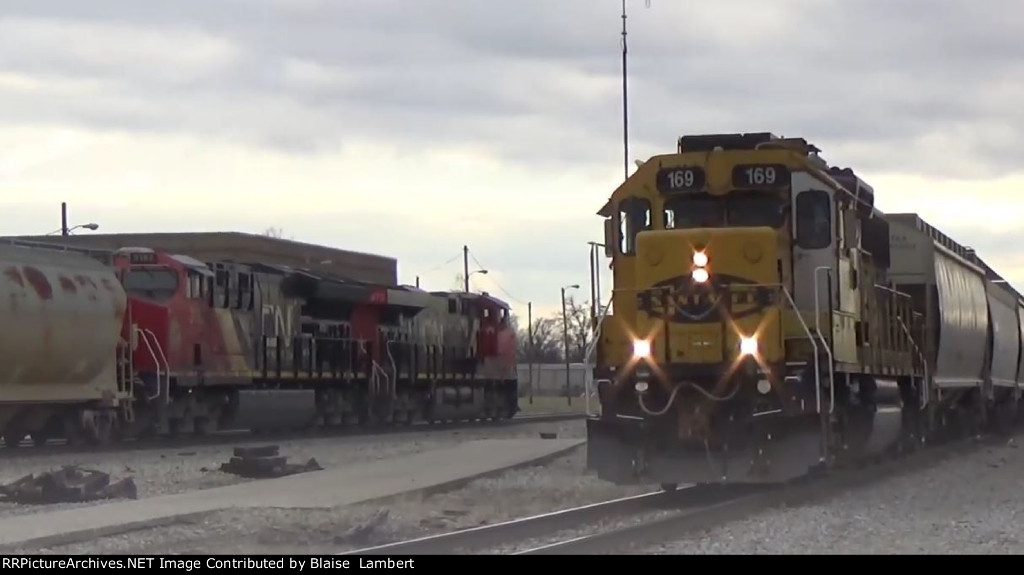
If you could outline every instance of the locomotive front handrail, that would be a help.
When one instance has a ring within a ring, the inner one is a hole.
[[[595,352],[599,341],[604,321],[612,304],[614,297],[614,289],[606,305],[605,305],[600,318],[598,318],[594,327],[592,339],[585,352],[583,360],[584,365],[588,367],[584,376],[585,412],[589,418],[595,415],[591,410],[591,381],[593,373],[590,368],[592,356]]]
[[[166,403],[169,402],[169,394],[170,372],[169,365],[156,337],[151,330],[133,327],[136,333],[145,345],[150,354],[156,368],[156,376],[157,388],[155,393],[151,396],[147,395],[147,401],[157,400],[163,394]],[[166,367],[166,386],[162,380],[164,373],[164,367]],[[154,345],[159,352],[160,358],[158,359],[156,351],[154,351]],[[150,342],[150,336],[153,336],[153,343]],[[164,363],[162,367],[160,360],[163,359]]]

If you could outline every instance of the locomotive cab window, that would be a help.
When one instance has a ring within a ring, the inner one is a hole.
[[[832,225],[831,203],[828,193],[822,190],[811,190],[800,193],[796,200],[796,239],[799,246],[805,249],[822,249],[828,247],[831,243]]]
[[[735,191],[727,196],[718,198],[705,194],[672,198],[666,201],[664,211],[665,229],[681,229],[714,228],[726,226],[739,227],[758,227],[765,226],[777,229],[784,225],[787,213],[787,205],[783,199],[771,193],[759,191]]]
[[[652,227],[652,215],[650,202],[644,198],[633,197],[622,200],[618,213],[619,235],[619,252],[625,255],[631,255],[635,253],[635,242],[637,234]]]
[[[716,199],[704,194],[691,197],[676,197],[666,200],[664,209],[665,229],[685,229],[719,227],[723,226],[725,218],[722,204]]]
[[[174,296],[179,286],[178,274],[174,271],[165,267],[148,267],[146,268],[130,268],[124,273],[123,286],[125,291],[132,295],[155,300],[165,300]]]
[[[204,289],[204,277],[199,273],[192,271],[188,271],[187,274],[188,280],[186,297],[190,299],[203,299],[205,290]]]

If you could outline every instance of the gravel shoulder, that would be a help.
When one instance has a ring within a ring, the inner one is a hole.
[[[255,481],[221,471],[220,466],[232,457],[233,444],[160,450],[152,449],[96,454],[62,454],[28,457],[9,457],[0,461],[0,484],[5,484],[30,474],[54,470],[66,465],[76,465],[108,473],[112,483],[128,476],[135,481],[139,499]],[[280,445],[280,455],[288,458],[289,463],[304,463],[313,458],[325,469],[355,465],[363,462],[407,455],[453,446],[466,441],[491,438],[537,437],[540,431],[554,431],[561,437],[585,437],[585,427],[582,421],[555,422],[523,424],[504,427],[455,430],[431,430],[426,427],[422,433],[395,434],[299,439],[280,441],[268,440],[265,444]],[[102,504],[107,501],[42,505],[21,505],[0,500],[0,518],[18,515]],[[251,437],[239,438],[239,444],[253,445]]]
[[[263,553],[337,553],[425,535],[498,522],[650,491],[650,488],[622,488],[600,481],[585,471],[585,451],[582,447],[568,455],[545,464],[508,471],[499,476],[477,480],[460,489],[427,497],[416,497],[386,505],[353,506],[329,510],[302,510],[256,509],[219,512],[191,523],[133,532],[85,543],[53,547],[38,551],[42,553],[126,553],[149,554],[182,553]],[[584,427],[577,422],[578,434]]]
[[[1024,550],[1024,500],[1021,496],[1024,476],[1024,449],[1017,449],[1017,441],[995,447],[981,447],[966,455],[944,461],[926,469],[896,476],[828,499],[817,504],[769,511],[667,544],[646,548],[641,554],[1015,554]]]

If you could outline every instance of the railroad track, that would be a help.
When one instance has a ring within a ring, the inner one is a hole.
[[[659,491],[566,509],[505,522],[427,536],[420,538],[349,551],[340,555],[417,555],[462,554],[500,550],[516,544],[527,544],[540,538],[558,537],[559,533],[611,520],[626,520],[650,514],[670,512],[705,506],[710,502],[725,501],[750,493],[752,488],[728,488],[717,486],[686,486],[674,492]]]
[[[792,484],[767,487],[672,513],[646,521],[625,525],[531,547],[512,553],[519,555],[582,555],[643,553],[650,547],[675,540],[696,531],[706,530],[725,523],[742,519],[775,507],[805,505],[826,500],[845,491],[902,474],[925,469],[951,457],[957,457],[976,447],[979,442],[974,439],[953,442],[918,451],[901,458],[886,459],[859,469],[842,470],[829,475],[811,476]]]
[[[262,433],[256,434],[244,429],[219,431],[203,436],[192,435],[173,438],[163,437],[127,440],[100,446],[70,446],[63,440],[52,440],[43,446],[36,446],[29,440],[24,440],[18,448],[0,447],[0,459],[35,457],[61,454],[102,453],[225,445],[240,445],[278,441],[326,438],[401,435],[442,431],[502,428],[527,424],[575,420],[585,418],[586,414],[566,413],[519,415],[507,420],[495,421],[479,421],[429,424],[425,422],[418,422],[411,425],[399,427],[363,427],[323,428],[283,433]]]
[[[811,476],[787,485],[757,486],[688,486],[671,493],[655,492],[494,524],[345,552],[340,555],[404,555],[492,553],[526,555],[546,555],[619,554],[642,552],[651,546],[677,539],[693,531],[707,529],[779,506],[803,505],[828,498],[844,491],[900,474],[924,469],[950,457],[958,456],[977,446],[978,441],[971,439],[935,446],[898,458],[884,460],[860,469],[844,470],[827,475]]]

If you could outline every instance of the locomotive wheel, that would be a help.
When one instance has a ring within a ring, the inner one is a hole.
[[[7,448],[15,448],[19,447],[21,442],[27,434],[22,430],[14,428],[8,428],[4,433],[3,437],[4,443]]]
[[[43,447],[50,437],[45,433],[41,431],[31,432],[30,437],[35,447]]]

